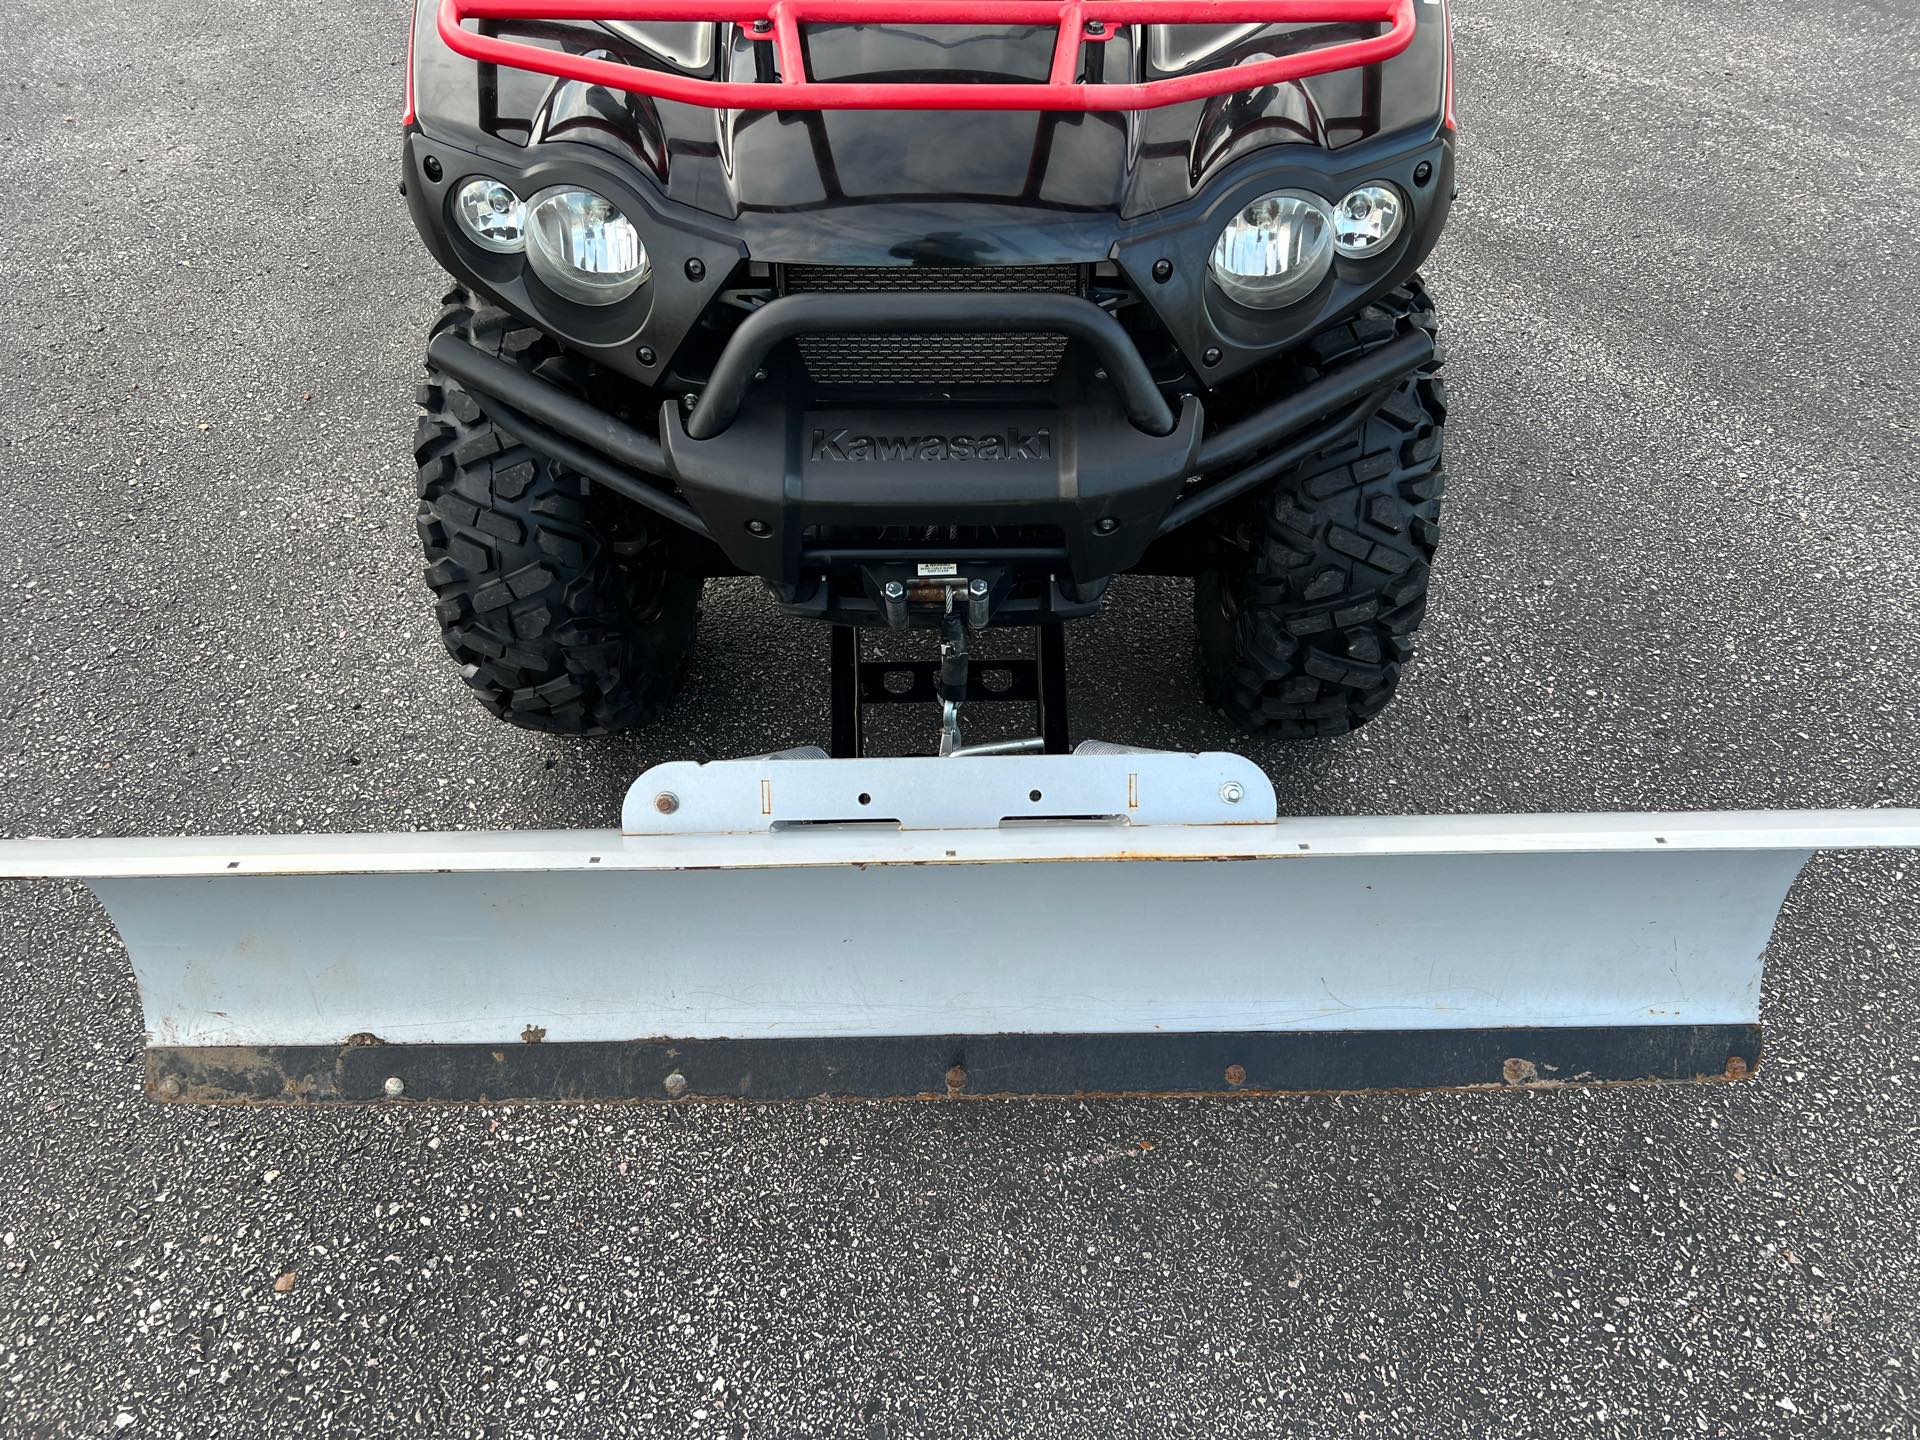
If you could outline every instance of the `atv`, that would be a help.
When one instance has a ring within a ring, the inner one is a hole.
[[[1453,127],[1445,4],[1402,0],[443,0],[414,25],[403,187],[423,237],[457,282],[429,341],[419,444],[422,532],[448,646],[496,714],[546,732],[616,731],[657,715],[684,673],[705,579],[756,576],[783,610],[831,625],[833,741],[732,760],[659,760],[631,782],[615,830],[0,841],[0,876],[84,878],[111,913],[140,979],[149,1095],[176,1103],[369,1103],[1273,1093],[1747,1078],[1760,1060],[1763,952],[1788,888],[1813,850],[1920,846],[1920,812],[1282,817],[1272,780],[1248,757],[1068,741],[1060,632],[1128,572],[1192,576],[1207,691],[1251,732],[1339,734],[1389,702],[1422,612],[1441,499],[1444,404],[1432,307],[1416,276],[1453,199]],[[868,755],[861,714],[893,701],[940,705],[939,755]],[[1034,703],[1039,734],[968,743],[960,711],[987,698]],[[861,659],[861,630],[894,630],[915,659]],[[979,638],[997,626],[1032,632],[1024,670]]]
[[[1423,614],[1442,498],[1445,395],[1433,305],[1416,272],[1439,238],[1455,190],[1451,50],[1445,3],[1409,0],[440,0],[415,14],[401,186],[423,241],[455,280],[428,342],[418,435],[419,527],[447,648],[493,713],[532,729],[589,735],[645,725],[683,679],[707,577],[757,576],[782,610],[835,625],[835,750],[857,754],[861,705],[895,698],[943,703],[942,754],[960,751],[959,704],[1010,695],[1040,704],[1039,750],[1066,748],[1058,626],[1100,610],[1118,574],[1191,576],[1207,699],[1245,732],[1291,737],[1338,735],[1376,716],[1394,695]],[[997,626],[1039,627],[1032,671],[994,695],[968,667],[970,633]],[[937,631],[939,661],[862,667],[859,628]]]
[[[784,610],[831,625],[833,743],[728,760],[658,760],[630,783],[616,829],[0,840],[0,877],[84,879],[114,919],[142,992],[147,1094],[162,1102],[315,1104],[1280,1093],[1747,1078],[1760,1060],[1763,953],[1788,888],[1815,849],[1920,848],[1920,811],[1282,817],[1272,780],[1248,757],[1068,741],[1060,632],[1129,571],[1193,576],[1207,689],[1249,731],[1332,735],[1369,719],[1391,698],[1421,614],[1439,513],[1444,406],[1432,308],[1416,277],[1452,200],[1453,132],[1445,5],[1380,0],[443,0],[415,26],[403,185],[422,235],[458,282],[429,341],[420,438],[421,526],[448,646],[495,713],[547,732],[613,731],[655,716],[683,674],[707,577],[758,576]],[[861,713],[893,700],[941,706],[940,755],[868,755]],[[988,698],[1034,703],[1039,734],[968,743],[960,710]],[[861,660],[861,630],[898,631],[892,659]]]

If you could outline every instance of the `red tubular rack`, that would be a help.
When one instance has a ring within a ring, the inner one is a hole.
[[[1414,38],[1416,0],[440,0],[437,31],[451,50],[477,61],[713,108],[753,110],[897,109],[1067,111],[1132,111],[1265,87],[1329,72],[1378,64],[1403,52]],[[1049,77],[1044,82],[819,82],[808,78],[800,27],[808,23],[841,24],[1054,26],[1057,31]],[[462,21],[666,21],[735,23],[751,39],[773,45],[780,79],[771,83],[708,80],[538,47],[466,30]],[[1138,83],[1084,83],[1077,81],[1082,45],[1110,40],[1122,25],[1254,24],[1382,24],[1390,27],[1377,36],[1250,62]]]

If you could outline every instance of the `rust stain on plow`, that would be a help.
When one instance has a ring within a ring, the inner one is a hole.
[[[1246,1080],[1246,1072],[1244,1066],[1237,1063],[1229,1065],[1226,1069],[1224,1077],[1226,1082],[1229,1086],[1237,1088],[1243,1086]]]
[[[1523,1058],[1516,1057],[1505,1060],[1502,1068],[1503,1078],[1508,1085],[1524,1085],[1537,1083],[1539,1079],[1536,1063]]]
[[[547,1031],[545,1027],[529,1024],[521,1033],[520,1037],[523,1043],[530,1044],[538,1044],[546,1039]]]
[[[948,1069],[945,1075],[946,1092],[949,1097],[958,1097],[963,1093],[968,1082],[968,1072],[963,1066],[956,1064]]]
[[[205,1051],[211,1063],[205,1067],[157,1064],[151,1051],[147,1058],[147,1094],[157,1101],[195,1105],[238,1103],[245,1104],[304,1104],[328,1098],[317,1075],[286,1070],[267,1051],[248,1047],[219,1047]]]
[[[350,1048],[383,1045],[387,1043],[380,1037],[370,1032],[357,1032],[346,1037],[342,1043],[344,1047]]]
[[[1750,1073],[1750,1068],[1746,1060],[1742,1056],[1735,1055],[1728,1058],[1725,1068],[1725,1077],[1730,1080],[1741,1080],[1747,1078]]]

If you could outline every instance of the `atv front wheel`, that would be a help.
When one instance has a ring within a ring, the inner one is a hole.
[[[1208,701],[1247,733],[1299,738],[1345,734],[1380,713],[1395,692],[1424,612],[1444,487],[1442,439],[1447,403],[1438,360],[1407,379],[1356,433],[1286,473],[1250,505],[1223,513],[1214,541],[1218,561],[1196,577],[1195,597],[1203,673]],[[1385,344],[1410,328],[1436,330],[1433,305],[1417,280],[1364,308],[1352,321],[1315,337],[1301,378]]]
[[[495,715],[525,728],[565,734],[598,734],[635,728],[654,719],[677,690],[691,649],[702,582],[698,575],[671,568],[671,527],[534,452],[495,426],[458,382],[429,368],[429,379],[417,392],[423,413],[416,438],[420,502],[418,525],[445,644],[480,699]],[[453,330],[484,351],[577,390],[581,367],[539,331],[455,288],[431,333]]]

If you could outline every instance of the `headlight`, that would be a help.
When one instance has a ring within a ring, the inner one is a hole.
[[[529,261],[540,278],[561,295],[588,305],[610,304],[631,295],[648,277],[651,262],[636,229],[613,204],[592,191],[556,186],[538,193],[528,204],[527,247]]]
[[[1333,259],[1332,215],[1323,199],[1303,192],[1285,191],[1261,197],[1228,223],[1219,236],[1208,265],[1216,284],[1231,298],[1251,306],[1276,309],[1307,296],[1327,274]]]
[[[1334,213],[1335,249],[1346,258],[1365,258],[1383,250],[1391,244],[1402,228],[1406,207],[1399,191],[1393,186],[1380,182],[1371,182],[1355,189],[1342,199]]]
[[[508,186],[489,178],[475,178],[464,183],[455,196],[454,213],[459,226],[472,241],[485,249],[500,253],[519,253],[525,246],[525,206]]]

